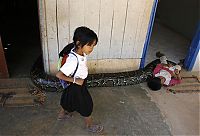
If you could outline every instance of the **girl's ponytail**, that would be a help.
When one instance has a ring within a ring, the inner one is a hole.
[[[73,43],[71,43],[69,44],[63,48],[63,50],[59,53],[59,57],[63,57],[65,53],[66,54],[69,54],[71,50],[75,47],[75,44]]]

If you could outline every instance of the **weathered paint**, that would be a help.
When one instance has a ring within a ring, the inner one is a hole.
[[[100,12],[99,18],[100,16],[99,23],[99,30],[98,34],[99,42],[97,48],[97,53],[98,51],[97,58],[100,59],[108,59],[104,57],[106,56],[109,57],[109,50],[111,42],[112,31],[113,13],[113,3],[111,6],[110,2],[111,4],[113,0],[101,0],[100,8]]]
[[[58,0],[57,3],[57,7],[60,7],[58,8],[57,9],[57,24],[58,36],[59,50],[58,50],[59,52],[69,43],[70,39],[70,32],[69,19],[69,15],[70,9],[68,8],[69,6],[69,0]],[[69,23],[66,23],[67,22]]]
[[[42,47],[43,55],[44,70],[48,73],[50,73],[49,62],[49,56],[48,47],[47,32],[46,17],[46,13],[45,0],[43,1],[38,0],[39,17],[40,27],[40,35]]]
[[[46,21],[47,37],[48,50],[49,56],[48,60],[49,62],[49,66],[50,72],[51,72],[55,71],[57,67],[58,53],[59,53],[58,50],[59,44],[58,39],[58,35],[57,18],[57,0],[45,0],[46,12]]]
[[[57,72],[56,66],[58,58],[58,52],[66,45],[72,41],[72,37],[75,29],[79,26],[86,26],[90,28],[96,32],[99,38],[99,42],[91,55],[90,55],[88,60],[89,64],[89,69],[95,69],[91,71],[104,72],[103,68],[109,67],[112,65],[112,69],[108,68],[105,72],[113,72],[122,70],[124,71],[131,70],[135,70],[139,68],[140,61],[142,57],[142,51],[144,47],[144,43],[146,38],[147,30],[153,3],[153,0],[146,1],[144,0],[98,0],[94,1],[90,0],[44,0],[43,2],[39,2],[40,15],[42,20],[41,25],[43,31],[42,36],[43,55],[45,67],[46,72],[51,74]],[[120,59],[123,61],[115,61]],[[115,64],[114,69],[112,63]],[[122,67],[122,65],[127,67]],[[103,66],[99,67],[103,64]]]
[[[90,74],[101,73],[112,73],[123,72],[132,71],[134,69],[139,69],[139,64],[141,60],[142,59],[103,59],[96,61],[97,60],[92,60],[88,61],[88,67],[90,68],[89,71]]]

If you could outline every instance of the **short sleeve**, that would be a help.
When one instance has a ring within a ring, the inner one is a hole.
[[[161,64],[157,64],[154,70],[153,71],[154,76],[155,74],[159,73],[162,68],[162,65]]]
[[[60,68],[60,71],[66,75],[67,76],[69,76],[73,74],[76,68],[78,61],[77,63],[77,59],[74,55],[70,54],[69,55],[69,56],[66,61],[64,65]]]
[[[170,71],[174,71],[175,70],[175,66],[173,66],[169,68]]]

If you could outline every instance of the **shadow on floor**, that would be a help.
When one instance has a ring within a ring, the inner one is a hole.
[[[103,134],[110,135],[171,135],[169,128],[166,124],[160,112],[155,103],[151,101],[144,90],[138,85],[135,86],[113,87],[90,88],[90,91],[93,98],[94,104],[93,117],[95,122],[101,123],[105,128]],[[59,105],[60,93],[47,93],[47,100],[45,105],[37,107],[13,108],[8,108],[0,109],[0,129],[1,127],[0,135],[66,135],[90,135],[91,133],[87,132],[84,125],[83,118],[77,113],[75,113],[73,119],[66,121],[57,121],[57,116],[59,109]]]

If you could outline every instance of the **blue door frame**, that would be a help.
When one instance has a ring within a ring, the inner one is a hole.
[[[158,1],[159,0],[154,0],[154,1],[151,13],[150,18],[148,29],[145,42],[144,45],[143,52],[140,65],[140,68],[144,68],[145,64],[146,55],[148,50],[148,46],[150,42],[152,31],[155,17]]]
[[[199,21],[196,33],[194,37],[190,46],[190,49],[185,59],[184,66],[186,69],[187,70],[192,70],[193,67],[196,60],[197,56],[199,52],[200,46],[200,23]],[[154,0],[154,1],[151,13],[148,29],[146,39],[144,45],[143,52],[140,65],[140,68],[144,68],[145,64],[146,55],[148,50],[149,42],[150,44],[151,35],[153,27],[155,17],[158,1],[159,0]]]
[[[198,54],[200,49],[200,21],[198,24],[197,30],[195,34],[191,44],[190,47],[189,51],[186,57],[184,62],[184,66],[187,70],[191,71],[194,65]]]

